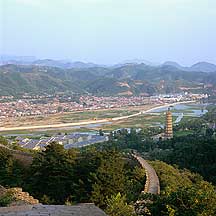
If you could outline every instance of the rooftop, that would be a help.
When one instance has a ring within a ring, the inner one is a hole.
[[[72,205],[74,206],[58,205],[44,205],[40,204],[34,205],[14,206],[10,207],[1,207],[0,210],[0,215],[3,216],[19,216],[23,215],[28,216],[67,216],[71,215],[76,216],[106,216],[106,214],[92,203],[82,203],[84,204]]]

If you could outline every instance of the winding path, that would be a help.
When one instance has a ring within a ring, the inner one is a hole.
[[[156,172],[152,166],[145,160],[141,157],[136,154],[133,154],[133,156],[141,165],[145,170],[146,172],[146,180],[145,187],[143,192],[146,193],[157,194],[155,195],[160,194],[160,186],[159,179],[156,173]]]

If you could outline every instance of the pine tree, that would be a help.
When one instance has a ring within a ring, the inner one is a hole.
[[[124,162],[121,156],[118,152],[114,151],[104,151],[101,155],[100,161],[100,165],[95,173],[92,174],[93,179],[95,183],[93,184],[93,188],[91,200],[98,205],[103,208],[106,206],[106,202],[107,198],[118,193],[118,192],[123,193],[125,188]]]
[[[46,147],[46,150],[38,154],[34,159],[31,168],[31,175],[29,181],[30,189],[37,197],[42,198],[45,194],[50,200],[54,200],[54,203],[63,204],[73,192],[74,165],[75,161],[76,154],[74,154],[70,151],[65,150],[63,146],[54,142]]]

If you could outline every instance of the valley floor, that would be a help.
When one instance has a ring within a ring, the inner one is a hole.
[[[120,110],[106,110],[88,111],[71,113],[67,114],[63,114],[58,116],[57,115],[45,117],[38,121],[37,118],[31,120],[27,118],[14,119],[14,120],[7,124],[3,124],[0,128],[0,132],[17,131],[29,130],[48,129],[63,128],[81,126],[86,125],[111,123],[120,121],[124,121],[130,118],[132,118],[148,113],[146,112],[151,112],[157,109],[183,103],[190,103],[195,101],[184,101],[168,104],[159,105],[157,104],[149,104],[144,106],[136,107],[130,107],[124,108]]]

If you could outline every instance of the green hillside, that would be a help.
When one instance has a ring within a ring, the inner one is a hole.
[[[151,95],[157,93],[170,93],[181,92],[180,87],[184,87],[188,88],[193,87],[202,87],[206,84],[213,84],[215,87],[216,74],[214,73],[192,72],[179,70],[175,67],[167,65],[155,67],[142,64],[131,64],[113,68],[96,67],[90,68],[84,68],[62,69],[57,67],[22,65],[8,65],[0,66],[0,95],[17,95],[25,93],[40,94],[44,92],[48,93],[65,92],[83,93],[86,92],[101,95]]]

